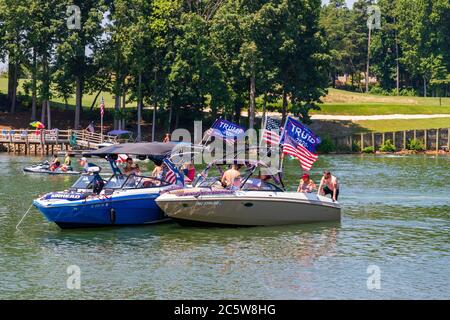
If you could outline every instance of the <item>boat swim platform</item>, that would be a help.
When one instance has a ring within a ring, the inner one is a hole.
[[[72,154],[77,154],[87,150],[94,150],[98,149],[101,143],[117,143],[117,136],[102,135],[97,133],[93,133],[86,130],[67,130],[51,129],[47,130],[41,129],[34,130],[26,129],[0,129],[0,148],[5,150],[9,153],[32,155],[48,155],[57,152],[64,152],[68,151]]]

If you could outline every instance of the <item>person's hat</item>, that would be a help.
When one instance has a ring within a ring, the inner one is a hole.
[[[302,175],[302,178],[303,180],[311,178],[310,177],[310,175],[306,173]]]
[[[83,157],[79,160],[82,161],[87,161],[87,158],[85,157]]]

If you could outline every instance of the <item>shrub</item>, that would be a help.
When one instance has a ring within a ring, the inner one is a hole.
[[[320,153],[326,154],[332,152],[336,151],[336,147],[330,136],[326,136],[322,138],[322,142],[320,144],[317,149]]]
[[[411,97],[416,96],[418,95],[416,90],[412,89],[402,89],[399,91],[399,95],[402,96],[409,96]]]
[[[407,149],[409,150],[418,151],[424,151],[425,149],[424,145],[423,145],[422,141],[416,139],[411,139],[407,145]]]
[[[382,146],[380,147],[380,151],[383,152],[395,152],[396,150],[396,149],[391,140],[386,140]]]
[[[375,152],[375,150],[373,146],[367,146],[369,147],[364,147],[366,148],[362,149],[362,153],[370,154]]]
[[[359,142],[352,141],[351,151],[353,152],[357,152],[361,151],[361,146]]]

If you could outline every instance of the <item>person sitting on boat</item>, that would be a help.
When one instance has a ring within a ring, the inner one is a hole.
[[[310,193],[317,189],[317,187],[315,183],[314,183],[312,179],[310,179],[310,175],[308,173],[304,173],[306,174],[303,174],[298,187],[297,192],[306,193]]]
[[[126,165],[123,170],[123,173],[128,176],[133,174],[134,175],[139,176],[141,173],[139,166],[136,162],[135,164],[133,160],[130,156],[126,160]]]
[[[339,186],[338,181],[336,177],[332,175],[330,171],[324,171],[323,176],[320,183],[318,191],[318,195],[325,195],[325,196],[329,194],[332,196],[333,201],[337,201],[338,200],[339,192]]]
[[[237,165],[233,164],[230,169],[226,170],[223,175],[221,179],[222,186],[225,188],[226,187],[230,187],[234,185],[234,181],[235,179],[240,178],[240,173]]]
[[[83,168],[83,172],[85,173],[89,173],[94,171],[98,171],[99,172],[101,168],[98,165],[91,163],[88,162],[86,157],[83,157],[78,160],[79,165]]]
[[[51,171],[55,171],[56,169],[60,167],[60,162],[56,154],[53,154],[52,157],[52,161],[50,165],[50,169]]]
[[[65,157],[63,165],[61,166],[61,170],[66,172],[67,171],[72,171],[71,162],[71,158],[69,153],[67,151],[65,154]]]
[[[190,163],[183,165],[183,169],[184,179],[186,183],[190,183],[194,180],[196,171],[195,167],[191,161]]]
[[[155,165],[155,167],[152,172],[152,177],[157,179],[161,180],[163,175],[163,170],[162,165]]]

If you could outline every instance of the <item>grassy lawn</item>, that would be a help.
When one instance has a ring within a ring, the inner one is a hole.
[[[103,96],[105,103],[106,108],[114,108],[114,99],[112,95],[107,92],[103,92],[98,98],[95,107],[98,107],[102,96]],[[83,107],[89,108],[94,100],[96,93],[91,95],[87,94],[83,94]],[[7,83],[9,81],[5,78],[0,78],[0,93],[7,94]],[[64,107],[64,99],[55,97],[51,100],[59,106]],[[75,97],[73,96],[72,98],[68,99],[69,109],[73,109],[75,105]],[[25,81],[21,79],[19,82],[19,87],[18,92],[24,93],[22,86]],[[127,104],[127,107],[132,106],[132,104]]]
[[[321,104],[321,111],[312,111],[311,114],[341,115],[378,115],[401,114],[450,114],[450,106],[444,106],[416,105],[392,104],[384,104],[379,103],[375,104]]]
[[[408,97],[401,97],[381,96],[344,91],[330,88],[327,96],[323,98],[324,103],[320,105],[322,110],[310,112],[314,114],[345,115],[377,115],[400,114],[450,114],[450,98],[445,98],[441,99],[442,107],[438,98]],[[106,107],[111,109],[114,105],[114,97],[109,93],[105,92],[100,95],[95,107],[98,107],[101,97],[104,97]],[[90,95],[85,94],[83,98],[83,106],[90,107],[95,98],[95,94]],[[7,93],[7,78],[0,78],[0,93]],[[58,106],[63,108],[64,104],[63,99],[55,97],[51,100]],[[76,99],[72,98],[68,101],[70,110],[74,107]],[[22,86],[25,81],[20,79],[19,92],[24,92]],[[135,107],[135,103],[130,103],[126,107]]]
[[[358,121],[353,122],[364,130],[376,132],[384,132],[399,131],[417,129],[423,129],[450,128],[450,117],[446,118],[419,119],[391,120],[380,120]]]

